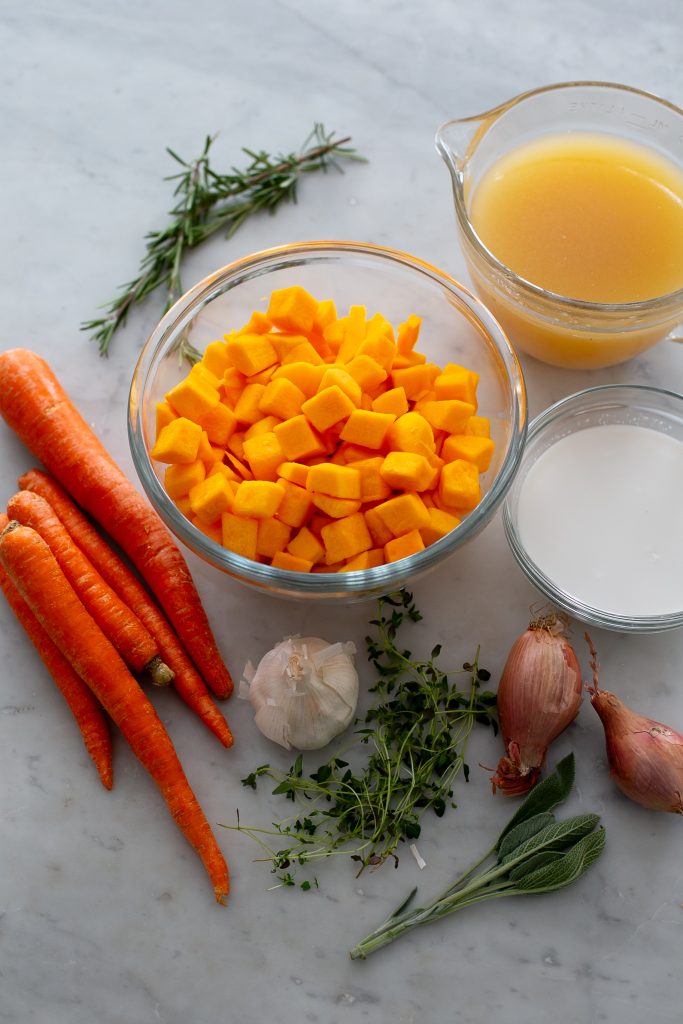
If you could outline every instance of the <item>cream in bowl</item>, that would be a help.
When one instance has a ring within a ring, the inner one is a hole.
[[[528,577],[547,596],[580,620],[608,628],[651,633],[683,624],[683,396],[656,388],[614,385],[586,390],[555,404],[532,423],[519,475],[506,501],[504,516],[507,535],[514,553]]]

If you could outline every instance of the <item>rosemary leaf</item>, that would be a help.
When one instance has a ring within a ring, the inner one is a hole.
[[[347,145],[349,137],[337,139],[334,132],[328,132],[317,122],[300,149],[292,153],[272,155],[265,151],[241,150],[250,161],[245,168],[232,167],[227,173],[219,173],[210,165],[210,150],[216,136],[207,136],[200,157],[188,162],[168,147],[167,153],[182,169],[164,179],[175,183],[174,195],[177,200],[169,214],[170,222],[162,231],[149,231],[145,237],[146,251],[140,262],[137,276],[122,286],[114,299],[103,305],[104,314],[81,323],[81,329],[91,332],[102,356],[107,356],[114,334],[125,323],[131,308],[162,287],[165,291],[165,312],[183,292],[181,271],[184,255],[220,230],[230,238],[250,216],[265,210],[273,214],[281,203],[296,201],[298,184],[303,174],[331,168],[341,171],[341,160],[364,161],[363,157]],[[186,338],[179,346],[180,356],[196,362],[196,352]]]

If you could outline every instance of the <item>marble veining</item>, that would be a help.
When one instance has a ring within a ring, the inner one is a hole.
[[[0,1024],[258,1024],[270,1020],[319,1024],[600,1024],[672,1024],[681,1021],[683,912],[680,819],[645,812],[621,797],[607,775],[601,726],[588,703],[553,749],[553,759],[575,750],[579,777],[566,813],[596,809],[609,830],[606,853],[579,885],[551,896],[497,901],[413,934],[364,963],[350,962],[347,951],[417,883],[424,894],[435,892],[484,849],[511,813],[511,803],[491,795],[485,764],[496,763],[500,741],[478,730],[470,747],[471,781],[457,783],[458,810],[426,825],[418,844],[425,870],[404,850],[399,864],[356,879],[350,861],[321,868],[319,891],[267,891],[273,880],[246,838],[217,824],[267,824],[284,810],[263,786],[255,796],[238,781],[264,760],[289,761],[255,732],[248,703],[235,699],[225,708],[238,742],[225,752],[170,693],[152,695],[231,865],[234,889],[228,909],[215,907],[201,866],[170,820],[154,786],[117,737],[114,791],[103,791],[60,697],[3,603],[0,607]],[[433,148],[434,129],[445,119],[475,113],[538,84],[575,78],[622,81],[683,103],[681,10],[674,0],[510,4],[349,0],[335,7],[298,0],[260,0],[239,4],[77,0],[60,4],[6,2],[0,12],[0,119],[4,140],[0,195],[2,348],[27,345],[46,357],[117,461],[134,477],[126,436],[126,396],[138,352],[161,311],[157,298],[134,311],[105,362],[78,327],[135,272],[145,232],[162,225],[172,197],[162,178],[173,171],[166,145],[191,158],[213,132],[217,166],[240,162],[240,146],[294,150],[317,120],[352,139],[370,161],[303,182],[298,203],[251,221],[230,239],[215,238],[186,260],[186,286],[239,255],[284,242],[308,238],[355,238],[405,249],[468,281],[456,238],[448,174]],[[411,639],[426,650],[439,641],[462,663],[479,643],[494,680],[538,596],[516,568],[498,518],[454,560],[415,584],[414,596],[425,618]],[[372,603],[336,609],[287,603],[246,590],[189,557],[191,568],[234,674],[287,634],[298,632],[355,640],[363,684],[372,681],[361,652]],[[681,634],[629,638],[595,630],[605,685],[644,713],[683,729]],[[523,358],[531,415],[588,384],[638,382],[683,389],[683,347],[665,343],[628,364],[593,373],[560,371]],[[1,498],[4,504],[33,458],[0,424]]]

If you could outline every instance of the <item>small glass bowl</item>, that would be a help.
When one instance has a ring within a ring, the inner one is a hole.
[[[521,539],[518,521],[519,498],[528,472],[541,455],[563,437],[586,428],[611,424],[625,424],[645,427],[663,432],[683,443],[683,395],[654,387],[635,385],[608,385],[583,390],[555,403],[534,419],[530,425],[520,468],[504,502],[503,521],[508,543],[521,569],[536,588],[556,605],[578,620],[600,628],[628,633],[655,633],[683,626],[683,609],[675,612],[645,616],[620,615],[584,603],[547,576],[528,554]]]
[[[162,319],[145,345],[132,379],[129,406],[129,439],[135,468],[150,501],[173,534],[204,561],[248,585],[278,595],[297,598],[361,600],[391,592],[437,565],[481,530],[499,506],[519,464],[526,432],[526,398],[521,368],[504,332],[480,301],[457,281],[421,260],[397,251],[355,242],[310,241],[270,249],[242,258],[210,275],[185,294]],[[341,315],[352,305],[366,305],[369,316],[379,311],[396,326],[412,313],[423,318],[418,348],[437,364],[460,362],[480,375],[478,394],[480,414],[490,417],[495,449],[492,465],[482,479],[482,500],[475,510],[444,538],[411,557],[383,566],[356,572],[307,574],[280,569],[236,555],[205,536],[181,513],[162,487],[164,466],[150,460],[149,452],[154,443],[156,403],[187,373],[188,365],[180,366],[178,350],[181,340],[187,338],[202,352],[207,343],[244,324],[255,309],[265,310],[272,290],[298,283],[319,299],[333,298]]]

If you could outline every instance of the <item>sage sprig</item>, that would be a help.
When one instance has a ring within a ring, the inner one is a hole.
[[[583,874],[600,855],[604,847],[605,833],[596,814],[583,814],[561,821],[555,820],[552,809],[567,798],[573,786],[575,768],[574,757],[572,753],[561,761],[553,772],[530,793],[485,856],[455,880],[447,890],[422,908],[410,908],[416,888],[382,924],[351,949],[351,959],[362,959],[419,925],[427,924],[474,904],[501,897],[554,891],[569,885]]]

